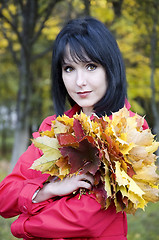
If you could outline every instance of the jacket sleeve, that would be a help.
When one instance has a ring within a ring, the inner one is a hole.
[[[85,194],[87,195],[82,195],[81,199],[77,198],[80,197],[77,195],[73,197],[64,197],[47,205],[43,210],[36,215],[32,216],[26,215],[21,215],[12,225],[11,229],[14,236],[16,237],[28,239],[38,239],[40,238],[45,239],[64,238],[97,237],[101,236],[102,232],[110,226],[113,222],[117,218],[121,220],[121,226],[123,226],[123,213],[116,213],[115,208],[111,206],[106,210],[102,210],[100,205],[95,199],[94,195]]]
[[[28,212],[29,213],[34,214],[42,207],[46,205],[48,201],[43,202],[38,204],[33,204],[32,201],[32,197],[35,192],[38,188],[43,186],[43,183],[47,180],[48,176],[48,175],[45,174],[43,175],[39,172],[34,171],[30,169],[29,169],[33,161],[41,156],[39,150],[35,148],[33,144],[27,149],[27,150],[20,158],[17,163],[11,174],[10,174],[1,182],[0,187],[0,215],[1,215],[6,218],[12,217],[20,214]]]
[[[150,128],[149,127],[147,121],[146,122],[145,118],[142,126],[143,130]],[[133,117],[136,113],[133,112],[129,110],[130,117]],[[142,116],[138,115],[139,116],[141,117]]]
[[[32,144],[28,148],[26,152],[20,157],[11,174],[8,175],[0,184],[0,215],[6,218],[12,217],[18,215],[22,213],[36,214],[39,210],[48,204],[52,200],[48,200],[40,203],[32,203],[32,197],[37,189],[42,187],[44,182],[47,180],[49,175],[45,174],[40,174],[42,172],[29,169],[31,166],[34,160],[38,159],[41,156],[42,152]],[[49,126],[45,123],[49,120],[45,119],[40,128],[40,130],[48,130]],[[40,134],[38,132],[33,134],[35,138]]]
[[[142,128],[143,126],[143,130],[150,128],[149,127],[147,122],[144,118],[144,122]]]

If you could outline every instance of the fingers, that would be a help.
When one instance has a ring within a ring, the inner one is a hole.
[[[84,181],[91,184],[93,187],[94,183],[94,179],[92,175],[90,174],[79,174],[81,175],[76,175],[78,176],[78,180],[83,181]]]
[[[84,188],[90,190],[92,189],[92,184],[84,181],[79,181],[78,184],[78,188]]]
[[[93,185],[94,185],[94,180],[92,175],[90,174],[77,174],[79,175],[74,175],[71,177],[67,177],[62,180],[57,180],[51,179],[49,184],[49,188],[51,192],[52,196],[64,196],[69,194],[79,189],[80,188],[84,188],[90,190],[91,190]]]
[[[77,175],[75,176],[77,183],[77,188],[84,188],[90,190],[91,190],[94,184],[94,179],[92,175],[88,174],[79,174],[81,175]]]

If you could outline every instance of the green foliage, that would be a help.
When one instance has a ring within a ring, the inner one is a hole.
[[[132,106],[132,110],[142,115],[147,115],[152,112],[151,105],[152,91],[150,78],[152,69],[151,68],[151,62],[150,58],[151,54],[151,42],[153,23],[152,18],[155,13],[155,4],[156,0],[142,1],[134,0],[128,1],[130,2],[123,1],[122,14],[120,18],[114,20],[111,29],[115,34],[125,62],[126,68],[127,77],[128,85],[128,98]],[[155,93],[156,103],[159,104],[158,99],[159,84],[158,71],[157,64],[158,66],[157,57],[156,60],[156,66],[154,78],[155,82]],[[148,118],[150,121],[150,125],[153,126],[153,119]],[[148,7],[151,6],[151,9]],[[156,56],[158,55],[156,52]]]
[[[112,23],[112,22],[114,18],[114,13],[112,8],[112,4],[104,0],[98,1],[92,0],[91,3],[91,15],[96,18],[105,23],[108,25],[108,24]]]
[[[16,71],[12,61],[10,60],[10,56],[8,51],[6,49],[5,53],[1,54],[0,55],[2,62],[0,65],[0,105],[4,105],[9,104],[10,106],[12,102],[13,103],[15,104],[18,87],[18,75]]]
[[[0,216],[0,239],[3,240],[14,240],[16,239],[11,233],[10,229],[11,223],[17,218],[5,219]],[[7,161],[4,161],[0,160],[0,181],[2,181],[5,176],[6,176],[8,171],[9,171],[9,165]]]
[[[149,204],[147,208],[146,206],[145,212],[141,211],[137,211],[135,215],[133,216],[128,215],[128,240],[159,240],[159,230],[158,226],[159,212],[158,210],[159,206],[159,202],[154,204]]]
[[[14,237],[11,233],[10,229],[11,223],[16,219],[12,218],[14,219],[3,219],[0,215],[0,239],[3,240],[13,240],[18,239]]]

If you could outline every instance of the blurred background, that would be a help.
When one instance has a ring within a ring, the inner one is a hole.
[[[25,150],[30,143],[31,133],[37,130],[43,119],[49,115],[54,115],[54,108],[51,97],[50,89],[51,83],[50,76],[52,52],[51,52],[54,40],[57,34],[66,22],[73,18],[90,15],[100,20],[106,25],[116,38],[123,56],[126,68],[128,87],[128,99],[134,111],[145,117],[151,129],[159,140],[159,131],[159,0],[82,0],[0,0],[0,181],[9,173],[15,164],[18,158]],[[159,203],[155,204],[149,204],[145,211],[139,211],[133,216],[128,216],[128,240],[159,240],[159,230],[158,226],[159,218]],[[6,220],[0,217],[0,240],[7,240],[15,239],[10,232],[10,225],[14,219]]]

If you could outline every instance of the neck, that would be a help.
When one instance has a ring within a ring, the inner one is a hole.
[[[91,116],[93,113],[93,108],[91,107],[84,107],[82,108],[83,114],[84,112],[87,116]]]

